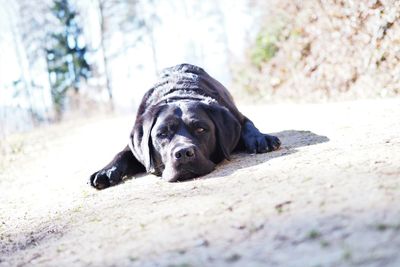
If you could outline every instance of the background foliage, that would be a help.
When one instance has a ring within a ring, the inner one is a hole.
[[[400,43],[400,1],[351,1],[311,0],[309,1],[268,1],[268,3],[259,3],[259,7],[266,11],[261,23],[263,27],[248,50],[248,60],[238,68],[236,77],[237,89],[245,88],[249,94],[261,96],[262,100],[272,100],[317,101],[394,96],[400,94],[400,52],[398,44]]]
[[[57,115],[60,116],[65,103],[67,91],[72,89],[78,92],[80,84],[81,78],[87,79],[90,75],[90,66],[86,59],[87,55],[86,47],[84,41],[81,28],[78,24],[77,17],[77,13],[67,0],[55,0],[50,12],[57,18],[59,26],[59,31],[49,34],[46,52],[48,69],[51,91],[52,98]]]

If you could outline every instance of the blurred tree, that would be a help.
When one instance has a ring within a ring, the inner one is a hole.
[[[87,79],[90,75],[90,67],[86,59],[86,55],[87,51],[85,43],[83,39],[82,31],[78,23],[76,11],[68,0],[54,0],[51,11],[58,21],[59,25],[58,31],[50,34],[48,38],[47,47],[47,60],[50,84],[51,84],[51,92],[57,115],[60,116],[63,108],[67,91],[73,89],[78,93],[81,78]]]
[[[159,19],[155,12],[156,8],[156,0],[98,0],[100,32],[100,50],[101,48],[104,67],[104,74],[106,82],[106,88],[111,104],[113,100],[112,76],[111,67],[113,59],[122,55],[126,55],[127,51],[138,45],[138,42],[147,41],[151,49],[154,68],[156,73],[158,72],[158,63],[155,42],[154,29],[159,21]],[[113,36],[123,33],[123,43],[115,44]]]
[[[138,27],[144,30],[142,33],[149,41],[151,47],[153,63],[156,74],[160,71],[159,68],[156,46],[156,40],[154,32],[156,25],[160,22],[160,18],[156,15],[156,4],[157,4],[156,0],[148,0],[142,1],[141,5],[140,16],[136,20]]]
[[[111,75],[109,72],[109,65],[108,58],[106,52],[106,33],[107,29],[106,22],[106,11],[107,5],[106,7],[107,1],[105,0],[98,0],[99,14],[100,31],[101,31],[100,35],[101,37],[100,44],[102,52],[102,55],[104,67],[106,83],[106,88],[111,105],[113,108],[113,96],[111,84]]]
[[[23,94],[29,104],[28,110],[30,115],[33,121],[35,119],[31,93],[32,87],[32,83],[30,69],[25,67],[26,65],[26,60],[23,49],[20,44],[20,39],[21,35],[18,31],[18,26],[16,21],[13,15],[17,12],[16,8],[10,4],[5,3],[4,7],[7,13],[6,13],[9,20],[10,25],[10,29],[11,35],[17,62],[20,67],[20,75],[19,79],[13,81],[13,86],[15,91],[14,96],[18,98],[22,92]],[[21,91],[19,85],[21,85],[22,89]]]
[[[12,40],[16,58],[19,68],[19,78],[13,82],[13,90],[15,90],[18,101],[27,101],[29,104],[29,111],[33,125],[34,124],[51,119],[51,102],[49,101],[49,85],[46,80],[41,78],[47,73],[45,58],[45,46],[46,32],[53,28],[48,23],[48,6],[45,4],[38,4],[38,1],[26,0],[20,0],[18,1],[4,1],[1,6],[5,9],[9,22],[11,26],[9,30],[13,37]]]

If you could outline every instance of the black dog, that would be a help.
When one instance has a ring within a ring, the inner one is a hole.
[[[235,150],[245,150],[251,153],[262,153],[278,149],[281,143],[277,137],[261,133],[250,120],[240,113],[234,103],[231,96],[224,86],[207,74],[204,70],[199,67],[187,64],[182,64],[164,70],[158,83],[153,86],[144,96],[138,111],[135,124],[131,133],[128,146],[122,151],[118,153],[110,163],[99,171],[91,175],[89,184],[98,189],[102,189],[120,183],[123,177],[145,172],[153,173],[170,182],[181,181],[210,173],[214,169],[215,165],[225,159],[229,159],[230,153]]]

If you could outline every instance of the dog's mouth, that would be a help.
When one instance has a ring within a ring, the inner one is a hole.
[[[164,175],[163,174],[163,179],[167,180],[169,182],[176,182],[189,180],[198,177],[202,175],[200,174],[194,173],[190,171],[184,170],[182,171],[181,171],[175,175],[174,175],[171,177],[164,177]]]
[[[162,178],[165,180],[169,182],[173,182],[184,181],[199,177],[209,173],[214,170],[215,166],[215,164],[210,161],[203,165],[199,166],[195,166],[187,165],[179,166],[176,168],[167,165],[162,174]]]

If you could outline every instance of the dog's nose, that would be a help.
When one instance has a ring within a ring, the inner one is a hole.
[[[182,163],[190,161],[194,159],[195,157],[195,148],[192,146],[188,147],[179,148],[175,149],[174,154],[175,160],[182,162]]]

